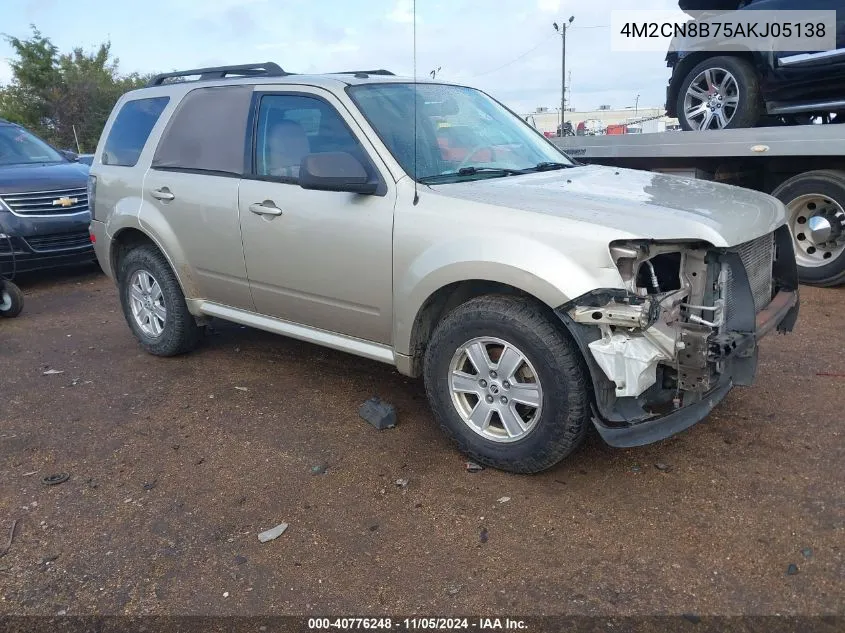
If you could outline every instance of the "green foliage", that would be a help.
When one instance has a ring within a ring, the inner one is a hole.
[[[75,48],[72,52],[60,54],[56,46],[33,25],[30,39],[5,36],[16,54],[11,63],[13,78],[9,85],[0,86],[0,117],[23,125],[57,147],[63,149],[76,149],[75,131],[82,152],[92,152],[112,108],[119,97],[126,92],[146,84],[150,76],[130,75],[119,75],[117,58],[110,58],[110,42],[102,43],[94,53],[87,53],[81,48]]]

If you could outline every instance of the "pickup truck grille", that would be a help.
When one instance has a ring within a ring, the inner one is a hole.
[[[745,268],[750,284],[756,311],[759,312],[771,302],[772,296],[772,272],[774,257],[774,235],[771,233],[739,245],[731,250],[739,254]]]
[[[88,196],[86,187],[48,191],[5,194],[0,198],[11,210],[15,214],[21,216],[31,216],[62,215],[88,211]]]

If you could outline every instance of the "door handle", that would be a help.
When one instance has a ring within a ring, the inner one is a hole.
[[[268,200],[261,203],[254,203],[249,206],[249,210],[256,215],[269,216],[279,216],[283,214],[282,210],[275,206],[273,202]]]
[[[155,198],[162,201],[169,201],[173,200],[176,196],[166,187],[162,187],[164,188],[156,189],[151,191],[151,195]]]

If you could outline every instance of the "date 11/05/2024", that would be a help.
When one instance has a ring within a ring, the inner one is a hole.
[[[522,619],[478,617],[480,618],[450,618],[422,617],[397,619],[387,618],[351,618],[308,618],[308,630],[465,630],[488,631],[510,630],[515,631],[527,631],[527,623]]]

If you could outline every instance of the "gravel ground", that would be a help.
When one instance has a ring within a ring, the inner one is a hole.
[[[707,421],[670,440],[641,449],[612,450],[593,436],[578,454],[548,473],[528,477],[487,470],[472,475],[435,426],[420,382],[404,378],[387,366],[233,325],[221,324],[195,354],[164,360],[141,352],[123,320],[114,286],[94,269],[23,279],[27,307],[19,319],[0,321],[0,552],[13,520],[17,522],[13,543],[0,562],[0,615],[19,614],[445,614],[469,613],[626,615],[649,614],[845,614],[845,443],[843,439],[845,290],[804,288],[802,314],[795,334],[765,340],[757,386],[735,390]],[[358,418],[358,405],[374,394],[397,405],[400,425],[380,433]],[[291,527],[277,540],[261,544],[256,534],[283,521]],[[61,471],[71,474],[67,482],[47,487],[41,478]]]

